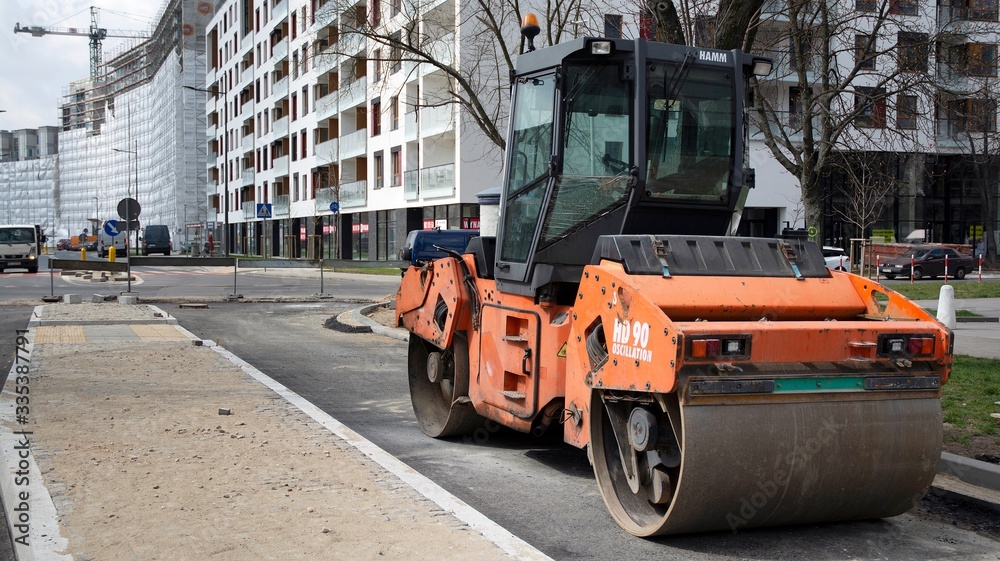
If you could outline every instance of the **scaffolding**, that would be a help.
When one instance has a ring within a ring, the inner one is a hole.
[[[207,95],[183,87],[203,87],[206,69],[205,28],[211,14],[199,13],[197,0],[166,0],[149,39],[124,46],[106,57],[98,78],[73,82],[66,88],[60,110],[58,182],[55,218],[57,229],[77,233],[109,219],[118,220],[117,206],[126,196],[137,200],[141,208],[140,227],[152,224],[168,225],[176,248],[182,240],[190,242],[188,224],[204,224],[208,217],[204,107]]]

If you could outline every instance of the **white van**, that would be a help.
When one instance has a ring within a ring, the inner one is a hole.
[[[25,268],[31,273],[38,273],[38,256],[45,238],[41,233],[39,226],[35,225],[0,225],[0,273],[9,268]]]
[[[121,232],[115,236],[109,236],[103,227],[98,230],[98,257],[104,258],[108,257],[111,247],[115,247],[116,254],[116,258],[123,258],[127,256],[126,249],[126,232]],[[124,225],[124,221],[121,223]]]

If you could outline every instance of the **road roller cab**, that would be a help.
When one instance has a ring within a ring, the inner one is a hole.
[[[619,39],[582,38],[520,55],[512,80],[512,103],[498,231],[486,232],[465,250],[405,272],[396,300],[399,323],[410,331],[408,373],[414,411],[421,429],[433,438],[470,434],[488,419],[517,430],[540,432],[561,423],[566,443],[590,449],[598,486],[611,515],[625,530],[638,536],[891,516],[907,511],[933,479],[941,444],[940,388],[950,373],[952,334],[925,311],[875,281],[827,268],[819,246],[801,239],[733,238],[754,172],[748,166],[745,129],[749,78],[768,71],[771,61],[742,53]],[[750,512],[742,503],[759,490],[767,499]]]

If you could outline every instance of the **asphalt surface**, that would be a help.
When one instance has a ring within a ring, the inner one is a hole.
[[[183,310],[168,304],[160,306],[176,316],[184,327],[204,338],[219,338],[221,344],[433,480],[548,555],[558,559],[733,559],[959,559],[1000,557],[999,543],[943,523],[925,520],[912,513],[885,520],[670,537],[653,540],[634,539],[621,531],[606,512],[584,452],[562,443],[559,435],[537,438],[502,429],[479,434],[477,438],[443,441],[426,438],[417,427],[410,407],[405,373],[406,347],[402,342],[367,334],[345,334],[322,329],[322,322],[348,305],[298,304],[212,304],[209,310]],[[281,326],[264,331],[260,325]]]

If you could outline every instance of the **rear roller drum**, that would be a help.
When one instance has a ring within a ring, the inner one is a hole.
[[[415,415],[421,430],[430,437],[441,438],[470,434],[482,424],[482,419],[475,411],[468,399],[469,374],[468,343],[465,335],[455,334],[452,345],[448,349],[442,350],[411,333],[409,342],[408,373],[411,399]]]

